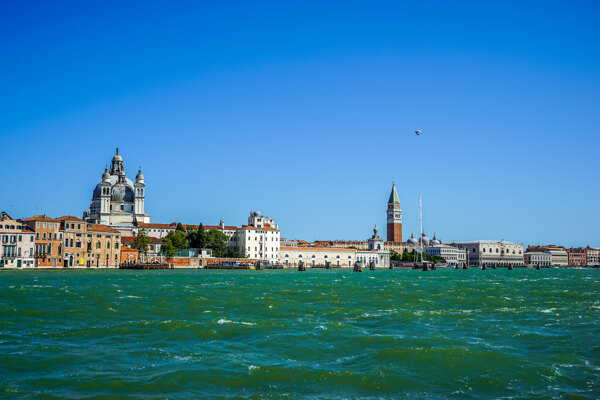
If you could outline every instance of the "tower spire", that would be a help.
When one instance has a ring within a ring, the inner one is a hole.
[[[399,204],[400,202],[395,185],[395,181],[393,181],[393,184],[388,203],[395,203]]]

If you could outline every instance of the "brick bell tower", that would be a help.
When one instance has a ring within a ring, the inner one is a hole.
[[[387,211],[387,242],[402,243],[402,211],[400,202],[395,185],[394,181],[388,202]]]

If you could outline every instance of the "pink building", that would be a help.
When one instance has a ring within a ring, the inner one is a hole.
[[[34,267],[34,251],[35,241],[34,243],[35,232],[26,225],[10,217],[5,211],[0,214],[0,268],[11,268]]]

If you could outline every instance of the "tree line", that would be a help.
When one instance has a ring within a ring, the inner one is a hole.
[[[243,258],[244,256],[227,247],[228,237],[223,232],[216,230],[205,230],[203,224],[199,224],[198,229],[186,228],[180,223],[178,223],[176,229],[168,233],[162,240],[161,253],[167,257],[173,257],[177,254],[179,250],[192,248],[203,249],[212,249],[213,256],[218,257],[239,258]],[[146,231],[143,227],[138,232],[132,243],[131,247],[138,250],[142,254],[146,255],[151,241]]]

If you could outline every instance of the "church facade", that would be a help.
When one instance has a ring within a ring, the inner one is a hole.
[[[137,223],[150,223],[150,215],[146,213],[144,208],[145,192],[145,183],[141,168],[135,178],[135,182],[126,177],[123,159],[117,147],[116,153],[112,158],[110,170],[106,169],[102,175],[101,180],[96,186],[93,191],[90,209],[84,212],[83,219],[90,223],[108,225],[120,231],[131,231]]]

